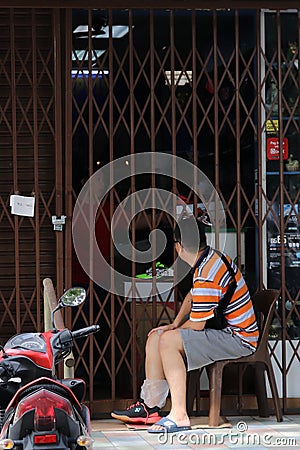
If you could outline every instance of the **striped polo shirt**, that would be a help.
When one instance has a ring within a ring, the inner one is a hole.
[[[190,321],[202,321],[210,319],[214,315],[213,311],[217,306],[220,300],[225,294],[232,279],[228,270],[225,264],[220,257],[212,248],[208,247],[203,253],[199,259],[194,270],[193,288],[191,289],[192,301],[190,316]],[[249,292],[243,277],[240,271],[231,259],[225,255],[235,274],[237,285],[236,289],[224,313],[228,323],[228,327],[246,343],[250,345],[252,348],[256,348],[259,335],[255,314]]]

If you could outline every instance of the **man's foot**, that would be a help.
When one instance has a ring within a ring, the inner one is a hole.
[[[150,408],[141,401],[138,401],[125,410],[114,410],[111,414],[112,417],[126,423],[147,424],[153,424],[161,419],[160,413],[160,409],[158,407]]]
[[[168,433],[173,433],[191,430],[191,426],[189,425],[183,425],[179,426],[176,422],[171,419],[167,417],[163,417],[162,419],[155,424],[150,428],[148,430],[149,433],[159,433],[163,432]]]
[[[170,418],[170,414],[169,416],[164,417],[159,421],[152,425],[148,430],[148,432],[152,433],[156,433],[163,432],[172,433],[180,431],[189,430],[191,429],[189,417],[187,416],[181,418],[181,420],[175,420]]]

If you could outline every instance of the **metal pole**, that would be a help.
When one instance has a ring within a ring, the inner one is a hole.
[[[51,282],[52,281],[48,279],[45,279],[43,280],[44,290],[44,331],[48,331],[52,329],[51,320],[51,312],[49,304],[48,295],[48,288],[46,289],[45,285],[49,284],[48,283],[48,280]]]
[[[46,332],[52,329],[51,316],[51,311],[53,311],[57,305],[57,300],[53,284],[51,279],[47,278],[43,280],[44,292],[44,327]],[[75,363],[74,358],[72,352],[64,362],[64,378],[74,378],[74,367]],[[65,327],[61,311],[57,311],[55,315],[55,326],[60,329],[66,328]]]

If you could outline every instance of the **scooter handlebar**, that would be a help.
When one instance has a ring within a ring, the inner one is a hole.
[[[11,378],[14,377],[19,368],[20,364],[19,362],[15,361],[1,361],[0,366],[0,379],[3,381],[7,381]]]
[[[73,339],[76,339],[82,337],[87,336],[90,334],[92,334],[97,332],[100,330],[100,326],[98,325],[92,325],[75,331],[72,331],[72,335]]]
[[[2,379],[6,379],[7,377],[6,378],[7,374],[7,371],[5,367],[1,366],[0,367],[0,378]]]

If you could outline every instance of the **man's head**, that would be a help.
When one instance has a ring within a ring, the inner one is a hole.
[[[205,231],[205,225],[199,220],[192,216],[191,217],[185,218],[179,221],[176,225],[174,232],[174,241],[179,243],[187,252],[191,253],[196,254],[207,246],[207,243]]]

